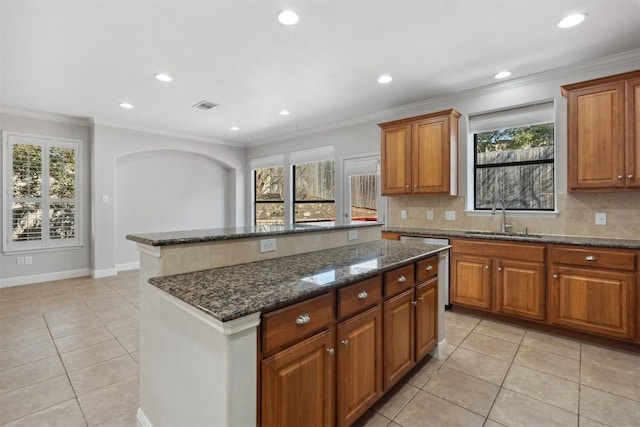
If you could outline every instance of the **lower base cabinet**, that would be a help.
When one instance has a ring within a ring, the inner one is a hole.
[[[334,410],[335,366],[334,334],[332,330],[327,330],[277,353],[261,362],[261,425],[266,426],[328,426],[334,424],[335,416]]]
[[[428,281],[416,286],[415,338],[415,344],[416,362],[425,357],[437,344],[437,307],[438,303],[437,284],[437,276]]]
[[[414,289],[412,288],[384,302],[384,317],[385,321],[384,332],[385,347],[384,351],[385,365],[384,374],[385,390],[388,390],[391,386],[399,381],[415,364],[415,360],[414,355],[415,351],[414,310]]]

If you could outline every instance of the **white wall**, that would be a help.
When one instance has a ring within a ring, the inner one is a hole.
[[[6,113],[0,113],[0,129],[4,130],[73,139],[82,141],[80,145],[81,153],[80,165],[82,177],[81,181],[80,204],[83,214],[79,230],[82,247],[78,249],[43,252],[21,253],[20,256],[33,256],[33,265],[16,266],[17,255],[8,255],[0,252],[0,287],[68,277],[83,276],[90,273],[91,234],[90,193],[90,171],[88,167],[92,153],[90,124],[72,120],[66,122],[47,120],[41,118],[20,116]],[[4,161],[0,161],[2,169],[2,176],[4,176]],[[0,238],[4,238],[3,233],[3,227],[0,227]],[[2,202],[0,197],[0,209],[6,209]]]
[[[566,116],[566,101],[561,95],[560,86],[567,84],[634,70],[640,68],[640,49],[590,62],[552,71],[538,75],[516,79],[469,91],[435,99],[428,100],[366,117],[360,120],[354,119],[351,125],[306,135],[302,131],[298,137],[250,148],[247,152],[247,160],[277,154],[286,154],[295,150],[333,144],[336,151],[336,203],[339,214],[342,206],[342,158],[351,154],[380,152],[380,130],[376,123],[385,122],[453,108],[461,112],[459,150],[459,193],[462,198],[466,195],[468,167],[467,157],[468,137],[468,115],[492,111],[545,100],[554,100],[556,107],[556,164],[557,190],[558,194],[566,193],[567,140]],[[250,183],[246,194],[251,197]],[[250,206],[251,201],[248,197],[246,206]],[[251,213],[247,212],[247,222]]]
[[[228,170],[208,157],[190,153],[172,150],[163,150],[131,154],[118,158],[116,162],[116,269],[121,270],[138,267],[139,256],[135,242],[124,239],[127,234],[193,229],[216,228],[227,226],[227,215],[226,208],[229,190]]]
[[[244,207],[246,182],[245,173],[245,149],[207,142],[114,127],[106,124],[95,123],[93,130],[95,151],[92,159],[93,233],[93,273],[96,278],[116,274],[116,253],[123,237],[117,235],[116,224],[116,204],[119,200],[116,175],[117,165],[129,156],[134,155],[144,158],[154,157],[157,152],[178,152],[183,154],[166,156],[164,166],[153,162],[143,162],[138,170],[140,174],[157,175],[157,167],[165,167],[161,172],[173,173],[186,167],[184,162],[185,156],[197,157],[208,159],[211,176],[219,177],[226,174],[226,192],[228,196],[224,203],[224,217],[226,221],[220,226],[239,226],[244,224],[245,207]],[[171,228],[176,229],[192,228],[190,223],[176,221]],[[180,201],[190,197],[191,188],[184,188]],[[103,203],[103,196],[108,197],[108,202]],[[211,227],[220,223],[211,221]],[[173,203],[174,199],[168,199],[166,203]],[[140,206],[144,201],[136,201]],[[163,226],[167,226],[168,222],[163,222]],[[134,234],[141,230],[132,230]]]

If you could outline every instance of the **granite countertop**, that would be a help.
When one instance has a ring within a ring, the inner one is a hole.
[[[539,235],[537,234],[525,235],[517,233],[509,233],[503,234],[498,232],[463,230],[429,229],[411,228],[393,227],[385,226],[382,231],[393,232],[402,234],[431,237],[466,238],[494,240],[504,240],[546,244],[557,244],[629,249],[640,249],[640,239],[613,239],[570,236],[550,235]]]
[[[385,271],[414,261],[449,248],[445,245],[427,245],[419,243],[405,243],[383,240],[255,262],[169,276],[150,278],[149,283],[179,299],[223,322],[257,312],[263,312],[323,293],[328,290],[369,278]]]
[[[379,226],[384,223],[364,221],[357,221],[346,224],[337,224],[333,222],[298,223],[299,224],[280,225],[276,224],[255,226],[233,227],[211,229],[191,230],[137,234],[131,235],[127,235],[125,239],[153,246],[159,246],[205,242],[246,238],[255,237],[264,237],[300,233],[327,231],[342,229],[347,229],[356,227]]]

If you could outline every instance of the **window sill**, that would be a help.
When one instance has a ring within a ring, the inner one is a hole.
[[[55,247],[39,248],[31,248],[19,249],[3,250],[3,254],[8,255],[6,256],[16,255],[31,254],[53,252],[68,251],[75,250],[79,250],[83,248],[83,244],[78,244],[80,245],[66,246]]]
[[[555,218],[559,215],[559,211],[526,211],[510,210],[506,210],[506,215],[511,217],[534,218]],[[489,211],[485,211],[465,210],[464,212],[466,216],[473,217],[482,217],[495,216]],[[495,215],[502,215],[502,210],[497,210]]]

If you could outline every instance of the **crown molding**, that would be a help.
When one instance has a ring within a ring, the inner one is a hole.
[[[86,127],[91,127],[91,120],[88,118],[71,116],[24,109],[16,107],[2,105],[0,108],[0,112],[4,114],[50,121]]]
[[[440,96],[393,108],[380,111],[325,125],[260,140],[250,143],[250,147],[285,141],[305,136],[370,122],[389,120],[390,117],[397,117],[409,112],[422,109],[427,110],[438,104],[447,103],[452,103],[456,101],[493,93],[515,88],[557,79],[580,73],[592,73],[603,71],[612,66],[634,65],[640,68],[640,48],[629,51],[578,63],[534,74],[463,91],[455,94]]]

